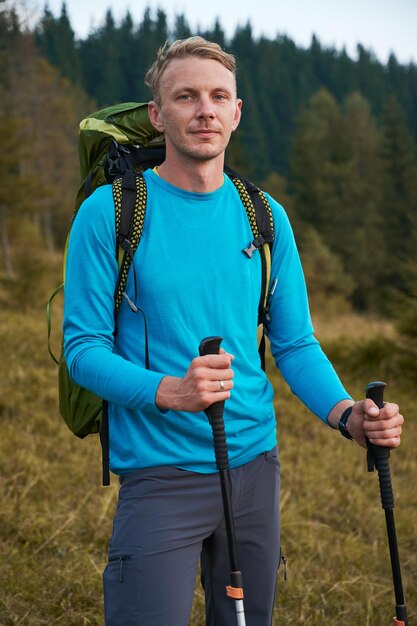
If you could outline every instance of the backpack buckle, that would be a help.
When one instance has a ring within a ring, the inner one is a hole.
[[[252,256],[254,251],[258,250],[265,242],[265,240],[261,234],[257,238],[252,241],[248,247],[243,249],[242,252],[244,252],[250,259]]]

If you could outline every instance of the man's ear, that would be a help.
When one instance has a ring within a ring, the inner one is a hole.
[[[234,118],[232,126],[232,132],[235,131],[239,124],[241,118],[242,100],[237,98],[236,102],[236,106]]]
[[[153,126],[158,132],[162,133],[164,132],[164,128],[163,124],[160,119],[160,109],[157,103],[153,100],[148,103],[148,113],[150,121]]]

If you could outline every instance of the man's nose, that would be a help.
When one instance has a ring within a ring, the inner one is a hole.
[[[209,95],[204,94],[200,96],[198,103],[198,110],[197,108],[198,117],[211,118],[215,116],[214,110],[213,103]]]

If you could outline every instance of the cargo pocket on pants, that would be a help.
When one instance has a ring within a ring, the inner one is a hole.
[[[140,610],[140,576],[143,560],[143,548],[135,546],[119,546],[109,548],[108,562],[103,575],[104,591],[105,626],[124,626],[137,623],[133,620],[138,618]]]

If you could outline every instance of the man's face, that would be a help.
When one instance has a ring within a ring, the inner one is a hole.
[[[241,101],[236,96],[236,84],[234,75],[218,61],[190,56],[183,59],[172,59],[161,76],[159,104],[150,103],[149,112],[152,123],[159,131],[165,134],[167,157],[176,154],[177,157],[201,161],[210,160],[224,153],[232,133],[239,124],[241,112]]]

